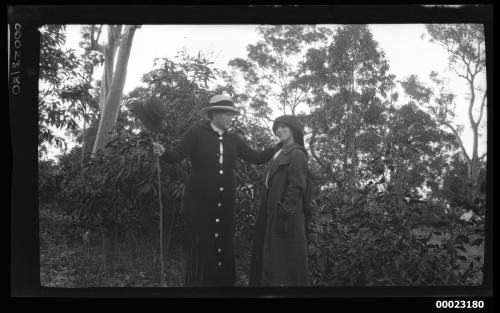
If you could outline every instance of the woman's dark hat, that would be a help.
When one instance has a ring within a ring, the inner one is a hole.
[[[209,111],[215,110],[226,111],[230,111],[240,115],[240,111],[235,108],[232,98],[226,95],[216,95],[212,97],[211,97],[207,106],[202,109],[202,113],[206,113]]]
[[[282,115],[275,119],[273,125],[273,130],[274,134],[276,134],[278,127],[279,123],[283,123],[294,129],[296,131],[301,134],[303,134],[303,126],[299,120],[294,116],[290,115]]]
[[[276,134],[278,128],[280,123],[286,124],[288,126],[293,129],[293,130],[296,134],[296,136],[295,141],[300,145],[304,146],[304,139],[303,141],[304,133],[304,128],[300,121],[294,116],[292,115],[282,115],[275,119],[273,125],[273,133]]]

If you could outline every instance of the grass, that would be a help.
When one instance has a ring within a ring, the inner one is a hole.
[[[64,219],[56,218],[53,212],[41,212],[40,217],[40,281],[42,286],[70,288],[77,287],[160,287],[160,266],[157,251],[149,246],[146,240],[141,241],[135,246],[127,242],[120,242],[112,265],[106,265],[103,250],[98,238],[86,246],[78,235],[79,229],[70,230],[71,226],[64,222]],[[168,287],[182,287],[184,274],[184,256],[181,247],[172,245],[165,263],[166,283]]]
[[[112,265],[106,265],[102,244],[98,234],[89,245],[85,245],[80,236],[85,231],[72,224],[68,216],[53,210],[40,210],[40,279],[41,286],[67,288],[104,287],[160,287],[160,266],[158,256],[158,248],[151,245],[150,241],[138,238],[136,243],[123,241],[119,242]],[[180,287],[184,285],[185,258],[184,251],[181,245],[172,240],[172,244],[164,264],[167,287]],[[235,255],[236,271],[236,286],[241,287],[248,286],[248,278],[250,254],[250,247],[245,245],[236,245]]]
[[[155,258],[154,253],[143,248],[136,257],[132,257],[133,252],[128,249],[121,249],[111,266],[106,264],[101,246],[96,245],[89,247],[73,242],[58,242],[53,240],[49,234],[45,233],[40,236],[49,243],[41,248],[40,271],[40,278],[42,286],[53,287],[160,287],[160,266]],[[180,251],[173,248],[165,265],[167,287],[177,287],[182,286],[183,270],[183,257]]]

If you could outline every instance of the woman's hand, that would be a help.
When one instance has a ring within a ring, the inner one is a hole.
[[[163,146],[156,142],[154,142],[153,145],[153,151],[155,155],[159,156],[163,155],[164,151],[165,153],[165,148]]]
[[[279,218],[285,220],[295,213],[293,210],[290,210],[285,207],[281,202],[278,202],[277,205],[277,214]]]

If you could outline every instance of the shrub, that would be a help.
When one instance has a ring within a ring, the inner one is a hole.
[[[416,197],[404,197],[398,192],[385,191],[379,192],[373,189],[368,192],[354,194],[353,203],[336,208],[329,205],[321,205],[314,215],[310,226],[309,245],[310,266],[313,284],[335,286],[413,286],[478,284],[482,276],[482,254],[481,245],[484,234],[482,225],[471,222],[464,228],[463,222],[459,218],[460,210],[453,212],[447,209],[445,205],[428,200],[424,201]]]

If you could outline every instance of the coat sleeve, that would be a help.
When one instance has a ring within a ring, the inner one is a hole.
[[[246,142],[242,139],[238,137],[238,144],[237,149],[238,157],[248,162],[256,164],[262,164],[268,162],[272,157],[282,146],[281,142],[272,147],[267,148],[262,151],[256,151],[249,147]]]
[[[181,138],[180,142],[173,149],[169,151],[165,151],[165,153],[160,156],[160,160],[164,162],[171,163],[179,162],[191,154],[196,144],[197,140],[196,130],[195,127],[192,127],[186,131]]]
[[[307,161],[304,152],[299,149],[294,149],[291,153],[291,158],[290,163],[287,169],[287,177],[288,183],[285,190],[284,196],[282,201],[278,203],[278,216],[285,219],[294,214],[297,208],[301,205],[303,196],[306,188],[307,166]]]

